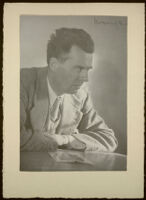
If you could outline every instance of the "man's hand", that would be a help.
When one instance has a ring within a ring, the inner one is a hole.
[[[51,137],[57,142],[58,146],[62,146],[66,148],[67,149],[72,149],[81,150],[85,150],[86,146],[85,143],[84,143],[81,141],[77,139],[71,135],[61,135],[53,134],[48,136]]]
[[[54,138],[51,137],[47,134],[46,134],[39,132],[35,132],[31,138],[28,142],[24,147],[22,151],[38,151],[36,152],[40,151],[38,152],[44,151],[42,152],[55,151],[58,147],[58,145]]]
[[[55,141],[56,141],[57,145],[60,146],[65,145],[63,144],[68,144],[69,143],[69,139],[68,136],[64,135],[52,134],[49,135],[48,133],[47,135],[45,134],[47,136],[51,138]]]

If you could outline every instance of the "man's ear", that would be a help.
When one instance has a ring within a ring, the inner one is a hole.
[[[51,71],[55,71],[58,67],[58,61],[55,57],[51,57],[53,58],[50,58],[49,66],[51,70]]]

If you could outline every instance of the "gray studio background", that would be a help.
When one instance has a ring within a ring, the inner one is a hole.
[[[90,33],[95,42],[96,52],[96,56],[94,62],[94,69],[89,75],[89,86],[91,95],[95,109],[97,109],[98,113],[102,116],[109,127],[113,129],[117,138],[119,142],[119,146],[116,152],[127,154],[127,113],[126,109],[127,91],[127,25],[127,21],[126,17],[97,16],[21,16],[20,21],[20,64],[21,68],[28,67],[38,67],[47,65],[46,58],[46,50],[47,42],[51,33],[57,28],[62,27],[71,27],[82,28]]]

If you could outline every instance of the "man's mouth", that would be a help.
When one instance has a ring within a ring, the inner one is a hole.
[[[74,84],[74,86],[79,88],[84,84],[82,83],[76,83],[78,84]]]
[[[73,88],[78,89],[76,90],[80,89],[81,85],[74,85]]]
[[[72,91],[75,92],[77,92],[81,87],[81,85],[76,85],[72,87]]]
[[[81,87],[83,84],[84,83],[79,82],[81,83],[74,83],[71,88],[71,91],[74,93],[78,91]]]

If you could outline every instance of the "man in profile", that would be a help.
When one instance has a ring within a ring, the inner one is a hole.
[[[56,30],[56,32],[51,35],[47,48],[47,60],[48,66],[46,67],[23,69],[21,71],[21,76],[20,101],[21,105],[20,118],[20,129],[21,134],[20,139],[20,147],[21,151],[53,151],[59,148],[66,149],[70,149],[84,151],[95,151],[93,150],[112,152],[117,148],[117,141],[112,130],[108,128],[102,119],[93,108],[86,86],[83,83],[88,81],[88,73],[92,68],[94,48],[94,44],[92,39],[88,33],[81,29],[69,28],[61,28]]]

